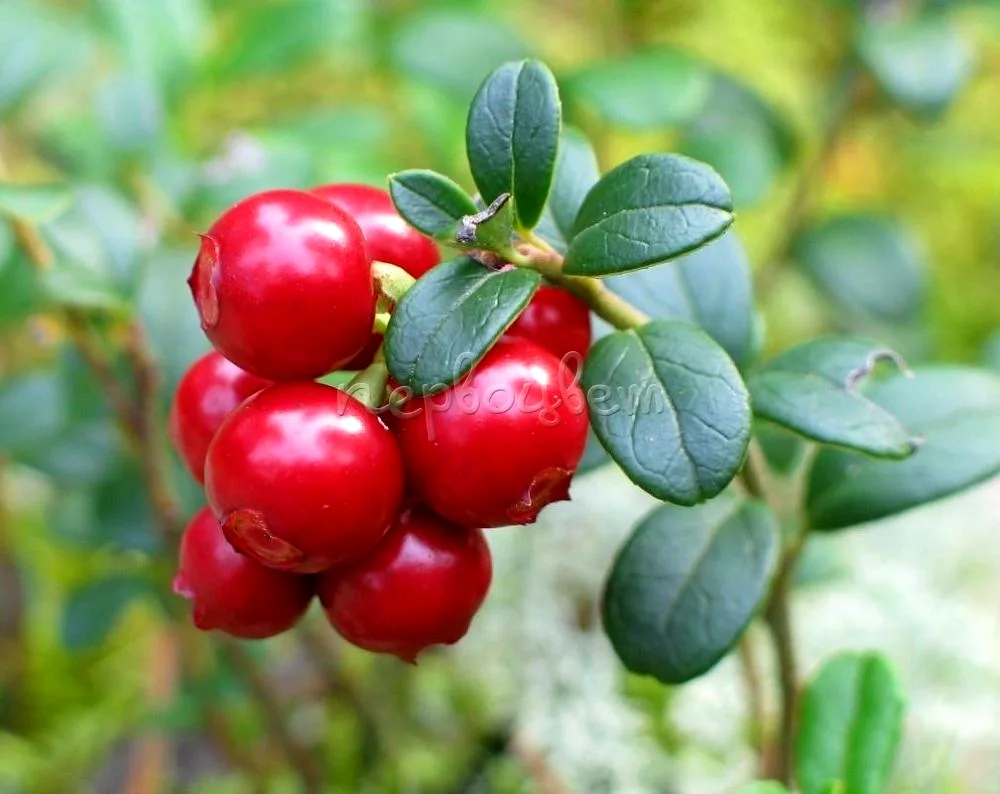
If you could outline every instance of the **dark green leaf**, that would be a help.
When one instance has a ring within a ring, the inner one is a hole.
[[[824,296],[831,300],[839,310],[851,316],[861,315],[890,322],[898,322],[914,317],[922,308],[925,302],[927,283],[924,263],[908,236],[893,222],[879,217],[862,215],[845,215],[831,218],[803,232],[794,242],[793,254]]]
[[[438,265],[415,284],[398,304],[386,335],[386,360],[390,372],[397,382],[411,388],[419,395],[431,394],[449,386],[469,371],[513,322],[530,300],[542,280],[536,271],[522,269],[496,270],[488,269],[469,257],[459,257]]]
[[[63,383],[56,373],[51,371],[39,371],[0,382],[0,453],[7,454],[26,449],[54,435],[65,423],[67,412],[67,403]]]
[[[442,240],[453,239],[459,223],[463,216],[476,213],[478,208],[459,186],[446,177],[429,170],[415,170],[396,173],[389,177],[389,191],[397,210],[413,226],[426,234]]]
[[[858,48],[860,56],[889,96],[903,107],[925,115],[937,115],[947,107],[971,76],[973,63],[972,51],[964,37],[943,16],[926,15],[907,19],[885,19],[865,24],[860,33]]]
[[[772,421],[815,441],[848,448],[878,457],[899,458],[910,456],[917,448],[918,443],[896,417],[865,396],[860,388],[862,380],[872,374],[880,361],[892,361],[898,366],[905,366],[898,354],[869,340],[843,337],[819,339],[800,345],[768,363],[748,379],[755,415]]]
[[[742,465],[750,436],[751,419],[749,396],[732,360],[707,334],[691,324],[672,321],[655,321],[636,330],[615,332],[598,341],[586,359],[582,379],[588,395],[592,426],[605,448],[635,483],[657,498],[689,506],[716,496],[729,484]]]
[[[16,457],[19,461],[51,477],[56,483],[78,485],[95,483],[106,477],[123,449],[116,425],[113,421],[105,419],[71,424],[46,440],[25,450]]]
[[[756,93],[728,77],[716,76],[713,80],[711,96],[707,105],[686,129],[679,146],[681,152],[713,166],[721,175],[732,191],[734,203],[738,206],[756,203],[764,196],[787,163],[793,147],[789,126]]]
[[[614,124],[637,129],[655,129],[691,119],[702,109],[709,95],[711,74],[704,65],[681,53],[668,50],[656,50],[630,54],[589,66],[566,82],[567,96],[592,108],[604,119]]]
[[[716,240],[664,267],[645,269],[607,278],[606,285],[652,318],[684,320],[699,325],[716,340],[740,366],[748,364],[753,352],[753,303],[751,267],[743,246],[734,230],[729,230]]]
[[[513,232],[514,226],[513,203],[509,194],[501,194],[487,209],[464,218],[456,235],[456,241],[464,247],[480,250],[489,250],[499,254],[509,261],[513,255]]]
[[[495,70],[479,89],[470,108],[466,131],[466,141],[470,170],[483,199],[489,203],[505,192],[512,194],[517,227],[530,230],[537,224],[548,198],[557,156],[561,119],[561,108],[555,79],[545,64],[532,60],[507,63]]]
[[[804,794],[827,794],[835,784],[843,794],[883,794],[894,762],[902,728],[904,700],[896,677],[888,662],[879,654],[843,653],[826,662],[804,691],[801,703],[795,750],[796,777]]]
[[[598,162],[592,146],[583,134],[572,128],[565,128],[560,139],[559,151],[549,200],[537,229],[537,233],[563,253],[573,236],[576,216],[587,194],[600,177]]]
[[[71,200],[71,194],[63,185],[53,184],[24,184],[0,183],[0,214],[34,225],[40,225],[53,219],[68,208]]]
[[[120,461],[116,470],[96,489],[94,506],[97,531],[104,542],[117,549],[139,551],[152,554],[161,548],[160,537],[157,532],[156,516],[153,511],[141,471],[132,463]]]
[[[873,385],[867,392],[868,398],[898,418],[923,443],[915,454],[903,461],[879,460],[840,450],[823,449],[815,460],[808,481],[807,511],[814,528],[834,530],[892,515],[963,490],[1000,473],[1000,378],[995,373],[967,368],[943,366],[920,369],[912,379],[899,375]]]
[[[495,19],[488,19],[479,14],[433,11],[404,23],[392,44],[392,56],[400,74],[423,80],[454,93],[464,100],[471,96],[490,71],[505,62],[529,56],[529,49],[515,30]]]
[[[91,649],[103,643],[126,608],[135,600],[147,595],[150,590],[148,582],[135,576],[113,575],[87,584],[69,593],[63,614],[62,637],[64,645],[71,651],[82,651]]]
[[[631,672],[651,675],[664,683],[679,684],[699,676],[715,665],[738,640],[766,595],[778,555],[780,536],[775,518],[764,503],[725,496],[705,505],[691,508],[664,505],[654,510],[639,524],[615,560],[603,597],[603,623],[618,656]]]
[[[574,237],[567,253],[564,269],[568,274],[598,276],[628,271],[667,261],[689,252],[719,236],[729,227],[733,220],[731,197],[725,183],[709,166],[679,155],[647,154],[633,158],[607,173],[589,192],[577,216]]]

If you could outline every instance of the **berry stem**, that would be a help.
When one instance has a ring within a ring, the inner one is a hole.
[[[377,291],[392,304],[396,304],[415,282],[415,278],[398,266],[376,260],[373,264],[372,269]]]

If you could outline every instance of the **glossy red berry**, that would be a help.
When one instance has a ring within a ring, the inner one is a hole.
[[[568,368],[543,347],[516,337],[503,337],[465,379],[438,395],[410,400],[394,422],[412,491],[440,515],[463,526],[490,527],[534,522],[540,510],[550,502],[569,499],[569,484],[581,458],[587,435],[588,417],[583,392]]]
[[[421,651],[432,645],[456,643],[466,634],[473,618],[486,596],[492,577],[491,557],[481,530],[458,527],[421,508],[411,508],[401,515],[386,536],[370,554],[349,568],[327,571],[318,578],[318,592],[330,622],[346,640],[369,651],[393,654],[412,664]]]
[[[371,334],[375,308],[375,296],[370,257],[360,228],[345,212],[315,196],[294,190],[274,190],[256,194],[229,208],[202,238],[201,248],[188,282],[200,315],[202,328],[216,349],[239,367],[258,376],[277,381],[316,378],[341,366],[363,349]]]
[[[310,573],[360,558],[381,539],[399,511],[403,489],[403,469],[396,441],[384,424],[359,401],[337,389],[314,382],[278,384],[262,391],[241,405],[226,419],[209,448],[206,463],[206,494],[228,540],[239,550],[263,564],[282,570]]]
[[[215,352],[210,352],[199,359],[189,368],[179,382],[170,411],[168,426],[170,436],[177,451],[188,470],[199,483],[204,483],[204,465],[209,444],[223,421],[237,406],[254,393],[267,386],[271,382],[249,374]]]
[[[195,625],[202,630],[217,629],[239,638],[260,639],[277,635],[291,628],[305,612],[313,595],[313,583],[309,578],[280,572],[262,566],[233,549],[226,540],[218,523],[208,508],[203,508],[192,520],[184,532],[180,548],[179,570],[173,581],[174,592],[193,601],[192,619]]]
[[[508,330],[508,334],[522,337],[541,345],[567,364],[574,372],[578,371],[590,346],[592,335],[589,307],[569,292],[558,287],[543,285],[538,290],[527,307]]]
[[[399,215],[387,191],[371,185],[346,183],[348,184],[332,184],[313,188],[310,192],[334,204],[353,217],[363,232],[372,259],[396,265],[417,279],[440,262],[440,255],[434,242],[411,226]]]

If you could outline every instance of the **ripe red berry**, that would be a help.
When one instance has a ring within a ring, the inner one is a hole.
[[[346,640],[369,651],[392,654],[414,664],[418,654],[431,645],[456,643],[466,634],[474,616],[486,596],[492,577],[491,556],[481,530],[458,527],[425,510],[413,507],[401,514],[387,535],[369,555],[350,567],[326,572],[318,578],[317,590],[330,622]]]
[[[316,378],[341,366],[363,349],[371,334],[376,306],[370,259],[361,229],[346,213],[318,197],[294,190],[274,190],[256,194],[229,208],[202,238],[200,251],[188,282],[201,318],[201,326],[217,350],[244,370],[274,381]]]
[[[524,338],[541,345],[567,364],[574,373],[578,371],[590,346],[592,334],[589,308],[586,304],[567,291],[553,286],[543,285],[538,290],[527,307],[508,330],[508,334]]]
[[[188,470],[199,483],[203,483],[205,458],[210,443],[222,422],[237,406],[254,393],[267,386],[270,382],[249,374],[215,352],[210,352],[197,360],[187,371],[179,382],[170,411],[168,427],[170,436],[177,451]]]
[[[541,509],[550,502],[568,499],[569,482],[579,463],[586,442],[588,419],[584,394],[567,367],[542,347],[516,336],[502,338],[464,380],[435,396],[410,400],[394,423],[413,492],[441,516],[464,526],[489,527],[533,523]]]
[[[280,572],[262,566],[233,549],[224,537],[221,528],[209,509],[204,507],[190,522],[181,541],[178,572],[173,581],[173,592],[193,600],[193,622],[201,630],[217,629],[239,638],[260,639],[277,635],[291,628],[305,612],[313,594],[313,583],[309,578]]]
[[[396,265],[417,279],[440,262],[439,251],[433,241],[409,225],[397,212],[388,192],[375,186],[360,184],[332,184],[313,188],[310,192],[334,204],[353,217],[363,232],[372,259]]]
[[[415,278],[419,278],[440,262],[439,252],[434,242],[409,225],[398,213],[387,191],[370,185],[349,183],[327,185],[315,188],[310,192],[334,204],[352,216],[363,232],[372,259],[399,266]],[[360,370],[371,364],[383,337],[373,333],[370,344],[342,368],[349,370]]]
[[[241,552],[272,568],[310,573],[358,559],[376,545],[397,515],[403,493],[403,469],[397,443],[385,425],[360,402],[341,391],[322,384],[307,382],[274,385],[241,404],[224,422],[210,446],[205,466],[207,496],[228,540]]]

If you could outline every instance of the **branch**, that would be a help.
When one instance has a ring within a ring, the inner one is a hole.
[[[748,731],[750,744],[758,758],[759,764],[763,770],[765,716],[764,705],[763,688],[760,671],[755,652],[748,632],[741,638],[738,648],[738,654],[743,675],[745,692],[748,710]]]

